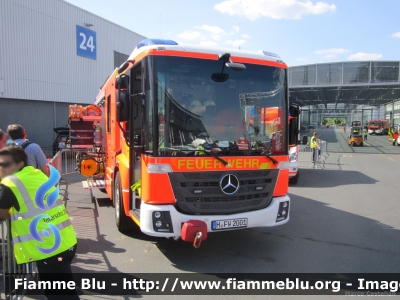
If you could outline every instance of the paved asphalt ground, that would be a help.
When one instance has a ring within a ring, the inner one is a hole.
[[[252,272],[268,273],[349,272],[399,272],[400,264],[400,213],[399,186],[400,149],[388,142],[387,136],[369,136],[364,147],[350,148],[346,142],[347,135],[341,129],[319,129],[320,138],[328,142],[328,154],[321,157],[321,169],[309,169],[310,162],[301,162],[300,178],[297,185],[290,186],[291,208],[290,223],[273,228],[260,228],[210,234],[208,240],[197,250],[191,244],[172,240],[152,238],[138,231],[128,235],[120,233],[115,226],[114,209],[110,200],[98,190],[91,192],[81,188],[81,178],[75,175],[66,177],[70,183],[67,188],[63,186],[66,204],[79,238],[78,253],[73,265],[74,272],[123,272],[130,273],[153,272],[227,272],[231,273]],[[272,299],[321,299],[329,296],[302,297],[276,296]],[[116,297],[82,297],[86,299],[112,299]],[[213,297],[209,298],[225,299],[233,297]],[[232,298],[243,299],[243,295]],[[175,295],[166,298],[177,299]],[[191,297],[201,299],[205,296]],[[154,299],[161,297],[147,297]]]

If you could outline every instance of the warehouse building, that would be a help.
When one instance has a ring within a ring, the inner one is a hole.
[[[1,0],[0,5],[0,30],[1,34],[0,51],[0,128],[5,130],[8,124],[19,123],[26,128],[29,140],[40,144],[47,155],[51,157],[54,138],[53,128],[66,125],[68,118],[68,109],[70,104],[88,104],[93,103],[100,87],[115,68],[123,63],[139,41],[145,37],[102,18],[62,0]]]

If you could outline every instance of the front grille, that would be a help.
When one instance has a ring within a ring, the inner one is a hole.
[[[188,172],[186,173],[181,173],[185,178],[190,179],[194,179],[198,180],[205,179],[217,179],[219,180],[222,175],[220,174],[227,174],[230,172]],[[235,174],[240,178],[238,179],[249,177],[267,177],[271,172],[276,170],[250,170],[248,171],[239,171],[231,172],[231,174]]]
[[[227,214],[236,213],[264,208],[268,206],[272,199],[272,195],[278,175],[279,170],[254,170],[252,171],[199,172],[177,173],[169,173],[172,186],[177,202],[178,209],[182,212],[188,214],[218,214],[222,213]],[[234,195],[227,195],[222,192],[219,184],[222,177],[227,174],[232,174],[238,177],[240,184],[239,190]]]
[[[203,195],[207,195],[211,194],[218,195],[224,195],[217,183],[211,187],[195,185],[194,187],[188,187],[188,189],[192,194]],[[250,193],[255,193],[263,190],[268,186],[265,184],[245,184],[246,182],[241,180],[240,184],[240,188],[237,194]],[[196,191],[200,191],[199,190],[203,191],[200,193],[196,193]],[[257,190],[256,188],[262,188]],[[271,182],[270,180],[269,183]],[[228,197],[231,198],[233,197]]]
[[[231,202],[231,203],[235,202],[239,202],[243,200],[247,200],[256,199],[260,198],[260,199],[268,197],[268,193],[263,193],[261,194],[257,194],[245,195],[233,197],[232,196],[228,197],[193,197],[185,198],[186,203],[187,202],[197,202],[195,203],[202,202]]]
[[[253,208],[254,206],[258,206],[264,200],[260,199],[255,199],[257,200],[242,201],[234,203],[225,203],[227,202],[221,203],[194,203],[193,206],[200,210],[215,210],[221,212],[228,211],[234,209],[238,209],[246,211]]]

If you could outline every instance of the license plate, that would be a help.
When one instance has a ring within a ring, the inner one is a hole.
[[[219,230],[233,228],[240,228],[247,227],[248,219],[246,218],[237,218],[239,219],[220,220],[213,221],[211,222],[212,228],[212,230]]]

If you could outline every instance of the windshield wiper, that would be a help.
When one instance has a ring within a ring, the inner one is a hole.
[[[268,154],[267,155],[266,151],[258,151],[259,154],[263,155],[272,161],[274,165],[278,165],[279,162]]]
[[[277,165],[279,162],[269,155],[267,154],[265,154],[266,157],[272,161],[274,165]]]
[[[225,165],[223,166],[228,166],[229,164],[228,162],[220,157],[214,153],[206,151],[207,150],[204,150],[200,151],[208,155],[213,157],[219,161]]]

